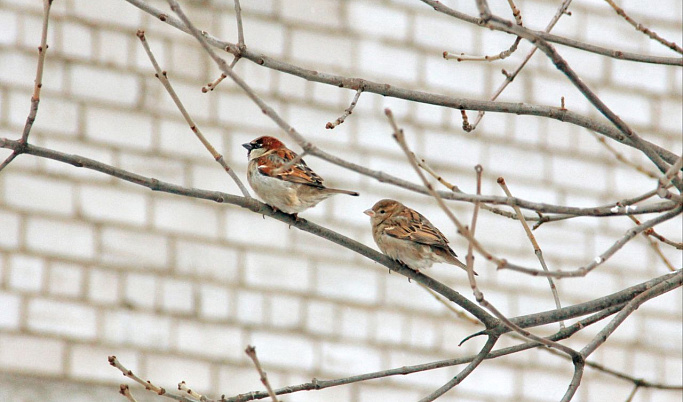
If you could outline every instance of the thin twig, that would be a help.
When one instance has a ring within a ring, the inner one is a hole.
[[[356,93],[350,104],[350,106],[346,109],[342,115],[333,122],[328,122],[326,125],[326,129],[333,129],[337,126],[343,123],[348,116],[352,114],[353,110],[355,107],[363,90],[363,87],[357,89]]]
[[[144,380],[122,365],[116,356],[109,356],[108,359],[110,365],[121,371],[124,376],[129,378],[143,386],[145,389],[158,395],[184,402],[195,402],[194,400],[186,398],[186,395],[179,395],[168,391],[162,387],[158,387],[149,381]]]
[[[554,43],[597,54],[617,59],[656,64],[683,66],[683,58],[662,57],[638,54],[612,49],[602,47],[563,37],[545,32],[532,30],[527,28],[524,28],[519,31],[529,35],[533,35],[550,43]],[[424,3],[428,5],[436,11],[475,25],[483,26],[492,18],[477,18],[450,8],[438,0],[420,0]],[[512,32],[514,23],[509,22],[503,31],[514,34],[518,31]],[[137,0],[125,0],[132,3]]]
[[[495,16],[491,16],[486,26],[493,29],[520,35],[531,42],[547,55],[553,63],[600,113],[602,114],[620,130],[633,145],[644,153],[655,165],[662,172],[666,172],[669,167],[666,163],[651,146],[644,142],[642,138],[634,131],[599,98],[585,83],[576,73],[555,49],[552,45],[535,33],[533,34],[526,30],[513,24],[509,26],[510,22]],[[679,191],[683,191],[683,182],[675,176],[673,180],[674,185]]]
[[[547,266],[540,247],[528,224],[525,219],[519,207],[513,207],[531,243],[535,253],[544,271],[548,272],[549,270]],[[552,278],[549,275],[547,278],[557,309],[561,309],[561,304],[556,286]],[[512,195],[503,177],[499,177],[497,181],[507,196],[512,198]],[[559,321],[560,329],[565,327],[564,321]]]
[[[581,350],[581,354],[586,358],[592,354],[600,345],[604,343],[613,332],[622,324],[624,320],[642,304],[651,299],[679,287],[683,284],[683,271],[679,271],[674,276],[662,282],[643,292],[629,301],[625,307],[614,317],[610,323],[606,326],[594,337],[592,341]]]
[[[507,50],[503,51],[496,55],[492,56],[484,55],[486,56],[473,56],[462,53],[458,55],[450,52],[444,51],[443,54],[443,58],[447,60],[454,59],[459,62],[464,61],[486,61],[490,62],[504,59],[508,57],[517,50],[518,45],[521,41],[521,37],[517,37],[511,46]],[[515,4],[513,0],[508,0],[508,3],[512,11],[514,17],[517,24],[521,26],[523,25],[520,11]]]
[[[668,220],[680,214],[683,210],[683,206],[679,205],[679,207],[674,210],[661,215],[626,231],[625,235],[620,238],[610,247],[588,264],[574,270],[566,271],[546,271],[535,269],[531,269],[511,264],[500,266],[500,269],[510,269],[515,271],[522,272],[532,275],[537,276],[568,277],[582,277],[586,275],[594,269],[605,262],[628,242],[638,234],[658,224]]]
[[[642,24],[637,22],[627,15],[625,11],[614,3],[612,0],[605,0],[615,11],[619,15],[622,17],[637,30],[645,34],[652,39],[658,42],[680,54],[683,54],[683,49],[674,42],[665,39],[661,37],[651,30]]]
[[[617,160],[631,167],[637,171],[651,178],[656,179],[660,177],[660,175],[644,167],[639,164],[633,162],[626,158],[623,154],[619,152],[605,140],[605,138],[597,135],[595,132],[589,131],[593,137],[605,147],[611,153],[612,153]]]
[[[47,42],[47,35],[49,18],[52,2],[52,0],[43,0],[43,15],[41,41],[38,50],[38,59],[33,93],[31,97],[30,108],[22,133],[20,142],[25,145],[36,118],[40,101],[40,94],[42,86],[42,80],[45,60],[48,47]],[[23,147],[13,151],[0,165],[0,171],[10,164],[19,154],[23,153]]]
[[[265,387],[273,402],[278,402],[277,397],[272,388],[269,382],[267,377],[267,373],[263,370],[256,354],[256,350],[254,346],[249,345],[245,350],[245,352],[250,358],[253,362],[260,376],[260,380]]]
[[[130,391],[129,386],[125,384],[120,384],[120,386],[119,393],[128,399],[129,402],[137,402],[137,401],[133,396]]]
[[[490,99],[491,101],[495,101],[511,82],[514,80],[537,50],[534,46],[529,52],[524,59],[512,73],[503,72],[506,78],[501,84]],[[559,20],[561,16],[565,14],[572,0],[564,0],[560,7],[546,27],[544,32],[550,32],[555,25]],[[482,119],[485,113],[484,111],[479,111],[473,124],[468,127],[469,129],[464,127],[465,131],[469,132],[475,129]]]
[[[242,52],[235,44],[221,40],[205,32],[201,32],[202,40],[215,47],[235,55],[237,54],[262,66],[296,76],[311,81],[354,90],[363,87],[365,92],[374,93],[379,95],[457,109],[492,111],[524,115],[542,116],[587,128],[598,132],[626,145],[634,147],[632,143],[624,138],[623,134],[614,126],[596,119],[589,118],[570,111],[563,111],[555,107],[532,105],[516,102],[497,102],[458,98],[438,94],[412,90],[369,80],[342,76],[304,68],[272,58],[264,54],[246,49]],[[159,20],[190,34],[196,35],[181,19],[172,16],[154,7],[142,0],[125,0],[131,4],[150,14]],[[654,144],[645,142],[654,149],[670,164],[678,157],[671,152]],[[359,167],[349,163],[342,165],[340,161],[335,161],[326,154],[321,152],[312,154],[366,175]],[[667,60],[673,65],[683,65],[683,58]],[[435,8],[444,6],[440,3],[427,0],[422,1],[436,4]],[[626,53],[610,51],[621,56]],[[478,19],[474,18],[469,22],[478,23]],[[216,54],[211,54],[215,61]],[[389,179],[388,174],[382,179]],[[395,185],[395,179],[390,179]],[[663,64],[667,64],[665,59]]]
[[[200,394],[188,387],[185,381],[181,381],[178,385],[178,390],[183,392],[187,394],[191,397],[199,401],[200,401],[204,402],[209,400],[210,399],[205,396],[201,394]]]
[[[500,260],[485,251],[478,243],[472,234],[467,228],[463,226],[442,200],[424,175],[417,163],[416,157],[409,148],[404,135],[403,130],[399,128],[393,117],[393,114],[390,109],[385,109],[385,113],[394,131],[393,136],[404,152],[411,165],[423,182],[424,185],[437,202],[440,207],[457,227],[460,234],[467,238],[471,245],[483,254],[487,253],[486,258],[498,262],[500,266],[506,264],[505,260]],[[468,277],[472,286],[475,297],[478,303],[487,309],[507,327],[528,339],[565,352],[575,360],[581,357],[578,352],[564,345],[540,337],[530,333],[512,322],[499,311],[498,309],[485,299],[483,293],[477,288],[474,276],[472,270],[468,268]]]
[[[236,17],[236,21],[238,36],[238,40],[237,44],[238,48],[242,49],[246,48],[245,40],[244,36],[242,18],[241,12],[242,13],[240,2],[239,0],[234,0],[234,5]]]
[[[499,337],[491,335],[488,339],[486,343],[472,361],[452,379],[435,391],[418,401],[421,402],[431,402],[435,400],[463,381],[467,376],[473,372],[486,357],[495,345]]]
[[[631,392],[627,398],[625,402],[631,402],[635,396],[640,387],[640,384],[634,384],[634,386]]]
[[[675,268],[666,257],[659,248],[659,244],[652,238],[656,233],[653,228],[651,228],[641,233],[651,247],[664,263],[670,271],[675,271]],[[637,226],[642,223],[636,218],[632,216],[628,216]]]
[[[237,185],[245,198],[251,198],[249,192],[237,175],[229,166],[225,161],[224,157],[218,152],[204,136],[180,100],[167,77],[166,71],[162,71],[153,54],[147,41],[143,30],[138,30],[137,35],[141,42],[156,72],[155,76],[157,77],[169,94],[190,127],[191,130],[213,157],[223,168]]]

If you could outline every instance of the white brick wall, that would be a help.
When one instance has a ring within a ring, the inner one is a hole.
[[[233,206],[153,192],[99,173],[23,154],[0,173],[0,400],[117,400],[118,383],[128,382],[105,361],[112,353],[140,375],[172,390],[180,380],[213,397],[263,389],[243,350],[253,344],[275,387],[475,354],[480,340],[457,346],[460,339],[480,329],[455,317],[416,284],[327,241]],[[57,0],[53,5],[40,109],[30,139],[33,144],[83,156],[175,184],[239,194],[237,188],[195,138],[158,81],[134,31],[143,28],[157,58],[205,135],[243,179],[247,157],[240,144],[267,133],[290,141],[229,79],[207,95],[199,89],[218,76],[218,70],[192,39],[123,1]],[[310,82],[241,60],[235,70],[276,110],[319,147],[352,161],[417,182],[417,178],[394,141],[382,109],[391,107],[405,130],[409,144],[448,180],[474,193],[474,164],[484,166],[484,193],[503,195],[494,179],[504,174],[514,196],[541,202],[582,206],[599,205],[654,189],[655,182],[622,165],[585,130],[569,124],[530,117],[488,113],[474,134],[462,132],[460,112],[366,93],[344,124],[331,131],[323,127],[342,113],[355,92]],[[495,55],[512,43],[511,37],[447,18],[417,0],[279,1],[242,1],[245,36],[248,48],[314,70],[466,98],[487,99],[503,79],[501,68],[512,71],[531,47],[525,41],[509,59],[492,63],[444,61],[442,51]],[[569,63],[614,111],[649,140],[680,153],[683,109],[681,69],[622,61],[557,46]],[[644,304],[592,357],[597,362],[639,378],[679,385],[682,369],[681,289]],[[0,137],[18,139],[29,111],[42,18],[40,1],[0,0]],[[439,401],[559,401],[571,377],[571,365],[540,350],[483,363],[470,377]],[[447,234],[460,257],[465,255],[466,244],[431,200],[309,157],[306,161],[332,185],[361,191],[361,198],[329,200],[301,216],[374,247],[364,211],[380,198],[395,197],[423,212]],[[580,219],[544,225],[535,232],[551,269],[572,269],[594,258],[632,226],[627,218]],[[644,238],[640,235],[587,278],[557,281],[563,305],[583,302],[667,272]],[[622,50],[672,57],[676,55],[633,29],[600,0],[575,0],[553,33]],[[458,373],[457,367],[285,396],[286,401],[416,401]],[[539,51],[499,99],[558,106],[563,95],[570,110],[598,117],[587,101]],[[488,299],[509,316],[554,308],[546,280],[497,271],[478,258],[479,282]],[[517,262],[536,266],[533,250],[519,224],[482,211],[477,235],[491,250]],[[635,19],[680,44],[682,3],[670,0],[651,3],[624,0],[619,4]],[[181,3],[202,28],[227,41],[237,41],[232,2],[185,2]],[[633,384],[587,369],[575,401],[626,400]],[[559,4],[537,0],[518,1],[526,26],[543,29]],[[427,272],[472,299],[465,276],[448,266],[438,265]],[[640,389],[633,401],[680,401],[682,392]],[[656,229],[673,241],[680,241],[680,218]],[[650,167],[645,159],[631,148],[611,143],[629,159]],[[452,202],[454,212],[468,222],[472,206]],[[683,265],[680,250],[662,249],[675,267]],[[459,1],[457,9],[476,16],[475,1]],[[138,400],[160,400],[132,386]],[[491,2],[494,10],[508,16],[505,2]],[[589,336],[581,333],[572,344],[589,341]],[[0,161],[10,153],[0,148]]]

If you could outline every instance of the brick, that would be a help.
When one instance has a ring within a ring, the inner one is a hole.
[[[437,347],[440,340],[440,326],[430,319],[417,317],[412,317],[409,321],[407,335],[408,343],[417,348],[433,348]]]
[[[278,24],[273,24],[272,21],[259,19],[255,18],[251,18],[243,13],[243,25],[245,40],[250,40],[246,38],[259,38],[253,45],[253,49],[263,52],[273,57],[279,57],[284,54],[287,35],[286,34],[286,27]],[[233,27],[236,25],[234,18],[231,22]],[[228,37],[237,38],[236,33]],[[247,82],[256,84],[256,82],[249,80]],[[243,67],[243,65],[238,64],[238,66]],[[287,10],[289,7],[285,7]]]
[[[69,80],[71,84],[70,91],[76,96],[83,99],[110,102],[119,105],[134,106],[137,100],[140,89],[140,84],[137,78],[131,74],[121,72],[110,69],[99,68],[83,65],[75,65],[71,67]],[[128,122],[125,120],[121,120],[114,123],[128,128]],[[134,133],[138,132],[136,127],[131,127]]]
[[[114,65],[122,67],[126,65],[130,64],[131,55],[131,49],[133,39],[138,39],[126,33],[116,32],[103,29],[98,29],[95,33],[96,41],[101,44],[107,44],[104,46],[101,45],[97,47],[95,55],[98,62],[107,65]]]
[[[29,301],[27,317],[27,324],[30,329],[50,334],[61,335],[71,338],[86,340],[91,340],[95,338],[97,331],[97,313],[94,308],[77,303],[62,302],[45,299],[34,299]]]
[[[8,172],[8,174],[3,175],[5,189],[4,194],[5,202],[20,209],[32,211],[52,212],[61,215],[69,215],[73,213],[74,209],[73,196],[73,186],[69,183],[64,181],[51,178]]]
[[[194,286],[192,282],[180,280],[166,279],[161,283],[161,306],[167,311],[181,313],[191,313],[195,310],[194,301]]]
[[[477,164],[482,163],[482,143],[467,137],[448,132],[426,131],[423,137],[426,150],[451,150],[448,152],[431,152],[427,159],[431,166],[437,162],[446,163],[450,166],[460,166],[471,169]],[[446,179],[454,183],[450,177]]]
[[[17,14],[12,12],[8,10],[2,10],[0,13],[0,26],[3,26],[3,34],[0,38],[0,44],[7,45],[13,44],[17,41],[18,37],[18,21]]]
[[[18,335],[0,334],[0,366],[9,371],[37,374],[50,375],[61,375],[64,367],[63,355],[64,347],[64,342],[57,340],[25,335]]]
[[[206,394],[210,390],[211,384],[211,368],[210,363],[196,359],[183,358],[171,356],[159,355],[146,355],[146,369],[144,372],[145,378],[153,378],[155,384],[166,387],[168,389],[176,389],[178,383],[184,381],[194,390],[202,394]]]
[[[383,6],[356,1],[346,4],[349,23],[350,26],[358,30],[363,35],[373,37],[382,37],[400,40],[408,37],[408,29],[409,23],[407,14],[402,11],[388,8]]]
[[[68,21],[63,21],[61,25],[61,40],[55,50],[59,53],[71,58],[82,59],[88,60],[93,57],[93,44],[92,39],[93,35],[91,29],[81,24]]]
[[[378,371],[382,368],[382,360],[380,352],[376,349],[365,346],[326,342],[323,341],[321,351],[321,368],[327,372],[327,371],[341,375],[353,375],[359,373],[364,373]]]
[[[340,308],[340,316],[339,320],[341,329],[340,334],[346,338],[350,339],[363,340],[369,339],[375,323],[372,320],[373,315],[365,310],[348,307]]]
[[[660,104],[660,125],[666,129],[671,131],[675,133],[679,131],[682,126],[683,128],[683,107],[680,102],[669,101],[667,100],[663,100]]]
[[[198,242],[187,240],[178,240],[175,244],[175,263],[177,272],[211,280],[216,280],[222,283],[235,281],[238,277],[239,273],[239,255],[236,250],[222,245],[209,244],[205,242]]]
[[[294,328],[298,327],[302,324],[303,316],[302,318],[303,306],[302,299],[296,297],[273,295],[269,301],[269,322],[276,327],[287,328]]]
[[[339,27],[341,23],[339,16],[342,14],[340,8],[340,3],[332,0],[324,0],[311,3],[305,0],[291,0],[286,4],[281,7],[282,16],[287,19],[302,23],[307,26],[314,25],[323,25],[327,28]]]
[[[129,273],[126,277],[124,295],[124,300],[134,306],[149,309],[156,307],[158,303],[157,301],[159,297],[159,286],[158,279],[155,275]]]
[[[258,372],[256,372],[253,366],[249,367],[243,367],[222,365],[218,367],[218,381],[217,388],[220,390],[229,390],[231,395],[250,392],[258,390],[265,390],[259,378]],[[270,384],[275,388],[289,383],[280,380],[278,373],[267,367],[265,369],[267,373]],[[260,360],[260,348],[257,348],[257,353]]]
[[[305,259],[294,258],[286,256],[249,253],[246,259],[245,279],[247,283],[254,286],[275,289],[279,289],[292,290],[302,292],[309,290],[311,286],[311,270],[308,263]]]
[[[79,204],[84,215],[97,221],[115,221],[137,225],[141,225],[146,222],[147,210],[147,197],[141,194],[127,191],[114,187],[105,187],[84,185],[80,187],[79,196]]]
[[[142,23],[142,13],[137,8],[125,3],[117,4],[107,4],[106,10],[87,0],[76,0],[71,9],[74,14],[87,20],[108,24],[113,24],[133,29],[139,28]]]
[[[604,168],[599,165],[582,160],[562,157],[555,157],[552,161],[552,169],[553,181],[558,184],[586,190],[603,191],[606,187],[606,174]]]
[[[268,218],[264,219],[258,215],[246,210],[232,208],[224,211],[224,218],[221,227],[224,238],[230,241],[251,245],[255,244],[262,244],[275,249],[285,249],[291,242],[291,233],[293,230],[281,222]],[[248,186],[245,180],[244,184]]]
[[[78,155],[92,159],[109,165],[113,165],[113,155],[111,151],[100,146],[94,146],[86,145],[80,142],[70,141],[66,141],[50,138],[37,138],[33,141],[38,145],[64,152]],[[77,168],[71,165],[54,161],[47,159],[37,159],[38,163],[44,171],[69,177],[86,179],[91,182],[102,182],[111,180],[111,176],[105,175],[99,172],[89,169]]]
[[[244,349],[243,334],[240,328],[225,325],[209,324],[203,324],[190,321],[182,321],[177,324],[176,333],[175,348],[180,351],[189,353],[195,356],[205,356],[213,359],[222,358],[239,359],[243,357]]]
[[[19,290],[33,292],[39,292],[43,287],[45,275],[45,263],[43,259],[25,255],[16,255],[11,257],[9,266],[10,268],[8,282],[10,287]]]
[[[48,118],[37,118],[34,126],[41,130],[45,129],[72,137],[76,135],[78,130],[78,119],[79,109],[78,104],[67,99],[61,99],[49,92],[45,93],[41,93],[41,99],[39,110],[40,115],[51,116]],[[27,91],[11,91],[9,102],[9,119],[14,125],[23,127],[25,123],[28,114],[31,92]]]
[[[177,160],[159,157],[155,157],[146,155],[130,154],[126,153],[121,155],[119,161],[119,167],[140,174],[163,181],[181,185],[186,184],[186,171],[183,163]]]
[[[265,367],[297,369],[304,370],[312,370],[315,360],[315,355],[313,344],[309,341],[297,335],[280,334],[262,331],[254,331],[251,335],[249,344],[256,347],[258,358]]]
[[[275,126],[271,119],[267,117],[254,102],[241,93],[226,93],[220,92],[218,95],[218,118],[221,123],[226,123],[241,126],[248,126],[251,130],[260,129],[273,129]],[[266,99],[270,107],[277,111],[282,110],[277,102]],[[246,154],[244,149],[236,149],[242,156]],[[259,135],[253,135],[253,134],[249,136],[251,140]],[[239,114],[234,112],[239,110]]]
[[[218,230],[215,209],[209,206],[208,202],[183,199],[165,199],[156,199],[154,203],[153,215],[154,225],[159,228],[173,232],[178,233],[192,234],[204,236],[215,236]]]
[[[69,368],[68,373],[69,377],[79,380],[90,380],[103,381],[109,383],[119,382],[121,373],[108,364],[108,357],[114,355],[126,367],[138,374],[140,363],[140,359],[137,353],[128,349],[97,346],[76,344],[71,347],[68,354],[69,362],[68,366]]]
[[[200,60],[207,55],[203,48],[194,41],[190,41],[187,45],[181,41],[177,41],[170,47],[170,51],[166,56],[170,58],[168,67],[164,67],[163,62],[161,68],[169,71],[170,77],[174,90],[178,91],[179,97],[187,107],[193,107],[193,102],[187,98],[188,94],[182,87],[188,87],[175,78],[178,74],[195,80],[202,79],[204,75],[204,69],[199,67],[197,63],[187,63],[187,60]],[[194,85],[194,93],[192,97],[201,104],[208,102],[209,97],[201,92]],[[177,111],[177,108],[166,91],[163,91],[163,98],[160,99],[169,106],[173,105],[173,111]],[[148,61],[147,69],[152,71],[152,65]],[[193,116],[202,112],[196,110],[191,113]],[[155,78],[153,84],[161,86]],[[150,74],[147,79],[152,79]]]
[[[135,268],[150,267],[157,269],[166,269],[168,262],[168,240],[163,236],[136,231],[104,227],[101,232],[101,262],[122,265],[131,266]]]
[[[379,299],[379,279],[375,271],[367,267],[357,267],[349,265],[329,264],[318,263],[316,278],[316,293],[334,299],[350,299],[357,303],[369,304],[376,303]]]
[[[353,44],[350,39],[319,32],[312,32],[300,30],[293,30],[291,34],[290,51],[293,57],[303,62],[313,63],[313,67],[319,65],[332,65],[338,68],[352,68],[352,60]]]
[[[405,318],[399,313],[389,310],[379,310],[374,313],[374,320],[375,324],[374,333],[374,340],[381,343],[398,344],[402,342],[403,338],[404,328],[407,324]]]
[[[68,296],[71,297],[79,297],[82,293],[84,278],[84,270],[81,266],[73,264],[57,262],[53,262],[50,267],[48,277],[48,289],[51,294]]]
[[[4,229],[0,231],[0,246],[10,248],[16,248],[19,243],[20,216],[15,213],[7,211],[0,211],[0,226]]]
[[[116,304],[119,300],[119,283],[120,281],[118,272],[93,267],[88,269],[88,280],[87,285],[88,299],[97,303],[110,304]]]
[[[88,138],[100,143],[128,148],[137,150],[150,149],[152,142],[152,118],[140,113],[116,110],[109,110],[102,108],[87,107],[85,117],[86,134]]]
[[[254,292],[241,290],[237,294],[237,317],[240,322],[254,324],[263,323],[265,320],[265,302],[263,294]]]
[[[163,120],[159,123],[160,137],[160,147],[162,151],[171,155],[175,155],[183,157],[188,157],[205,160],[212,160],[212,157],[186,123],[178,121],[173,121]],[[201,132],[205,137],[219,153],[223,153],[221,133],[217,130],[200,127]]]
[[[18,329],[20,323],[21,307],[21,300],[18,295],[13,294],[0,291],[0,305],[3,306],[0,310],[0,329]]]
[[[421,288],[413,283],[409,283],[405,277],[397,275],[392,275],[386,279],[384,295],[385,293],[386,301],[389,305],[399,305],[413,310],[430,311],[436,311],[440,310],[442,305],[431,297],[426,297],[425,291]]]
[[[103,337],[105,342],[115,345],[134,345],[155,350],[165,350],[169,349],[171,342],[171,323],[170,318],[151,314],[109,310],[104,312],[103,316],[104,324]]]
[[[306,306],[306,327],[307,331],[318,334],[325,334],[329,335],[337,333],[338,329],[337,325],[338,321],[334,304],[325,301],[309,300]]]
[[[359,62],[364,72],[371,75],[369,77],[386,77],[397,80],[406,81],[413,81],[417,79],[418,71],[418,61],[413,52],[397,47],[382,45],[374,41],[362,41],[359,47]],[[396,65],[401,65],[400,69],[395,68]]]
[[[357,402],[370,402],[384,400],[402,401],[403,400],[417,400],[423,396],[419,391],[415,390],[398,389],[390,386],[377,386],[364,384],[358,387],[358,395]]]
[[[482,69],[480,64],[472,63],[459,63],[453,60],[446,60],[439,56],[430,56],[425,57],[425,75],[427,84],[442,91],[447,90],[455,93],[461,96],[474,97],[484,97],[485,81],[488,77]]]
[[[209,284],[202,284],[199,291],[199,309],[201,317],[210,320],[223,320],[229,318],[231,314],[231,307],[234,303],[233,301],[232,292],[226,288]]]

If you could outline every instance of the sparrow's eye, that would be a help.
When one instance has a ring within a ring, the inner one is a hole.
[[[381,214],[384,214],[385,212],[386,211],[382,209],[378,212]]]

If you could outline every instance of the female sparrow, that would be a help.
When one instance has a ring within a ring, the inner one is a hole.
[[[413,209],[409,208],[397,201],[389,199],[384,199],[379,201],[370,209],[363,212],[371,217],[372,233],[375,241],[381,251],[388,256],[419,272],[420,269],[429,268],[435,263],[448,263],[467,270],[466,266],[458,260],[456,255],[449,245],[445,236],[422,215]]]
[[[281,169],[288,163],[298,157],[296,153],[289,149],[275,137],[263,136],[241,145],[248,150],[248,160],[247,178],[250,185],[257,195],[266,203],[275,209],[295,216],[299,213],[316,205],[330,196],[336,194],[346,194],[358,197],[358,192],[324,187],[323,179],[310,169],[302,159],[285,169]]]

